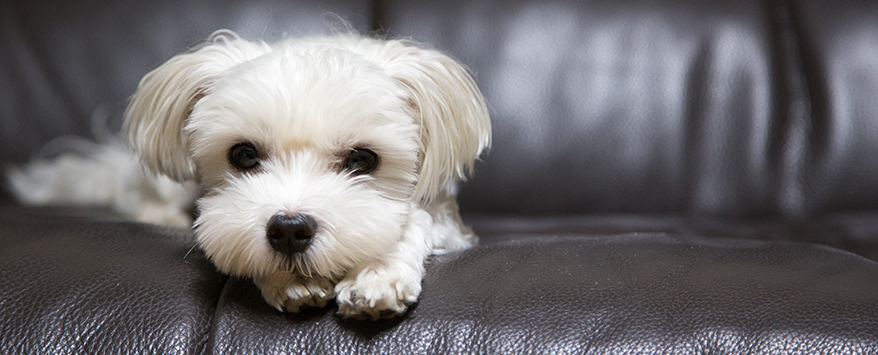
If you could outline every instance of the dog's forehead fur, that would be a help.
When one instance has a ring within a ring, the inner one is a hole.
[[[382,69],[353,52],[331,45],[290,45],[230,68],[222,73],[213,87],[195,106],[187,129],[195,132],[209,129],[256,138],[261,134],[268,134],[267,141],[281,141],[285,144],[331,142],[352,135],[359,137],[368,130],[386,130],[385,126],[414,125],[413,119],[405,113],[404,92]]]

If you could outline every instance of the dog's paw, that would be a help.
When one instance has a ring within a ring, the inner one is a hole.
[[[379,268],[367,267],[354,275],[350,275],[335,286],[336,300],[339,307],[338,313],[344,317],[362,319],[368,319],[391,318],[403,314],[409,306],[417,301],[421,288],[421,277],[417,273]]]
[[[260,287],[263,297],[267,303],[282,312],[284,311],[296,313],[300,312],[303,306],[318,307],[325,307],[328,301],[334,297],[334,286],[331,282],[324,278],[314,278],[310,279],[296,278],[292,280],[284,282],[268,282],[256,280],[256,285]]]

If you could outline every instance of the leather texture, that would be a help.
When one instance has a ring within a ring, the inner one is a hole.
[[[0,351],[5,354],[152,353],[279,354],[323,353],[364,354],[428,353],[432,354],[511,353],[556,354],[632,354],[655,353],[694,354],[766,354],[789,353],[814,354],[877,353],[878,345],[875,316],[878,312],[878,263],[835,248],[810,243],[749,239],[784,230],[781,222],[752,223],[660,217],[472,218],[482,238],[480,245],[467,251],[434,257],[430,261],[420,302],[402,318],[375,322],[340,319],[331,307],[294,314],[279,313],[264,302],[252,281],[218,275],[200,250],[189,250],[191,234],[183,230],[124,222],[111,215],[86,210],[7,207],[1,208],[0,253],[0,306],[5,322],[0,331]],[[829,229],[830,221],[813,229]],[[874,219],[867,224],[878,230]]]
[[[379,18],[394,31],[447,50],[472,68],[489,101],[496,124],[494,147],[460,199],[465,211],[530,214],[537,213],[650,212],[737,216],[780,215],[800,219],[820,212],[878,207],[878,165],[870,153],[876,150],[875,92],[878,45],[873,35],[878,18],[876,4],[792,1],[519,1],[468,1],[390,1],[380,9]]]
[[[333,353],[341,349],[355,353],[405,354],[410,353],[456,354],[563,354],[726,353],[842,353],[878,347],[878,337],[873,329],[878,287],[874,280],[878,273],[875,263],[828,248],[805,244],[783,245],[783,254],[776,253],[777,244],[736,240],[682,238],[662,234],[645,233],[608,236],[596,235],[542,236],[538,238],[515,238],[496,242],[488,235],[476,249],[435,258],[424,282],[422,301],[404,319],[377,322],[341,321],[325,309],[298,316],[279,314],[260,302],[253,283],[232,279],[219,303],[214,351],[221,353],[245,353],[255,343],[260,353]],[[801,334],[803,323],[822,332]],[[270,332],[253,332],[253,328],[274,330]]]
[[[495,143],[463,188],[459,199],[465,219],[482,238],[477,248],[430,259],[420,301],[403,317],[375,322],[346,320],[335,315],[336,305],[295,314],[280,314],[264,302],[252,281],[220,275],[195,245],[190,231],[128,222],[108,212],[93,209],[20,207],[0,193],[0,354],[521,354],[878,354],[878,99],[878,3],[850,0],[687,0],[635,1],[571,0],[373,1],[9,0],[0,4],[0,164],[25,162],[51,140],[68,134],[100,138],[120,128],[122,112],[141,75],[223,27],[255,40],[330,32],[344,17],[354,29],[411,37],[445,51],[470,67],[488,101],[493,119]]]
[[[121,221],[118,217],[96,211],[71,209],[29,208],[6,206],[0,208],[0,310],[3,320],[0,329],[0,354],[147,354],[200,353],[204,347],[204,336],[210,328],[220,291],[224,286],[225,277],[219,274],[200,252],[188,252],[194,244],[189,232],[162,227]]]
[[[499,8],[494,1],[281,2],[264,0],[247,3],[186,1],[149,2],[100,0],[88,2],[14,1],[0,3],[0,48],[6,53],[0,66],[0,144],[5,153],[2,161],[24,162],[53,137],[70,134],[94,136],[92,125],[107,121],[111,131],[119,128],[122,111],[139,78],[166,59],[207,37],[215,28],[232,28],[249,38],[268,38],[326,32],[339,25],[331,13],[348,20],[355,29],[387,28],[392,36],[409,36],[445,50],[471,67],[488,99],[495,122],[494,147],[461,197],[464,211],[498,213],[654,212],[738,216],[781,215],[798,219],[824,212],[878,207],[878,165],[869,153],[875,150],[878,128],[872,96],[878,81],[874,70],[876,5],[862,2],[776,1],[669,1],[660,3],[580,1],[505,1]]]

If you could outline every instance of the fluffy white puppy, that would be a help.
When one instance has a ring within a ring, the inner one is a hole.
[[[334,297],[343,317],[374,318],[399,315],[418,299],[427,255],[467,248],[477,239],[461,221],[455,199],[457,182],[467,176],[480,153],[489,145],[491,128],[485,101],[468,72],[448,56],[407,41],[374,39],[352,34],[286,40],[273,45],[245,40],[230,32],[218,32],[205,44],[169,60],[143,78],[126,113],[125,125],[130,143],[147,169],[181,182],[195,180],[208,188],[197,203],[199,213],[194,225],[199,246],[223,273],[253,278],[268,303],[280,310],[298,312],[302,306],[323,306]]]

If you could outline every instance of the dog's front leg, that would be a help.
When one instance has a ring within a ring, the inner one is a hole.
[[[343,280],[336,285],[335,292],[340,314],[345,317],[364,319],[390,318],[404,313],[410,305],[416,302],[421,291],[421,284],[425,271],[424,263],[433,248],[432,236],[427,234],[434,230],[432,218],[427,212],[420,208],[414,208],[409,216],[409,220],[395,249],[383,257],[369,261],[352,269]]]
[[[254,278],[255,284],[259,287],[266,302],[280,311],[286,311],[296,313],[300,312],[302,306],[323,307],[334,297],[334,286],[331,281],[323,277],[305,278],[295,273],[279,272],[267,276]]]

